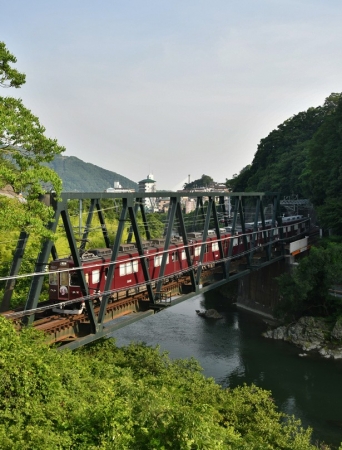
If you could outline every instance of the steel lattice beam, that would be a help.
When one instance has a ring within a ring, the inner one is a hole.
[[[97,336],[104,335],[104,319],[109,297],[109,293],[115,270],[115,265],[123,238],[125,227],[129,219],[130,225],[127,242],[131,242],[134,237],[140,259],[150,305],[154,307],[160,298],[173,229],[177,226],[184,248],[188,270],[185,271],[190,278],[190,288],[193,293],[198,292],[205,258],[206,241],[210,227],[213,227],[217,238],[223,278],[217,283],[222,284],[237,276],[230,274],[230,264],[234,257],[233,253],[235,234],[238,230],[243,243],[243,248],[247,255],[248,267],[252,269],[253,250],[249,250],[250,243],[246,235],[246,206],[252,211],[254,218],[253,233],[250,240],[252,247],[256,240],[256,234],[261,232],[264,238],[267,263],[272,262],[272,243],[276,224],[280,225],[279,232],[281,240],[283,236],[282,220],[279,212],[281,202],[277,193],[234,193],[209,191],[200,193],[172,192],[163,192],[162,197],[171,199],[167,221],[164,231],[164,247],[156,289],[152,288],[155,281],[150,279],[144,248],[139,229],[140,224],[136,215],[140,211],[143,222],[143,229],[147,239],[152,239],[147,215],[144,206],[146,197],[160,197],[159,193],[144,194],[140,193],[62,193],[60,202],[56,202],[52,194],[49,196],[51,205],[55,211],[54,221],[48,224],[48,229],[55,232],[61,217],[75,267],[82,267],[81,255],[85,250],[95,210],[96,210],[102,231],[104,246],[112,250],[111,261],[107,271],[104,291],[98,317],[95,316],[92,301],[88,299],[85,300],[90,326],[90,333]],[[43,284],[45,268],[51,254],[53,259],[57,259],[57,252],[53,241],[47,241],[43,243],[34,268],[36,274],[33,278],[24,310],[34,310],[37,306]],[[193,214],[193,232],[201,222],[202,241],[198,266],[194,269],[187,234],[190,230],[185,224],[185,216],[182,209],[182,197],[196,198],[196,208]],[[90,200],[87,221],[78,247],[68,208],[68,200]],[[105,199],[121,199],[121,211],[114,243],[110,243],[106,222],[101,203]],[[11,269],[11,275],[15,275],[19,272],[28,236],[21,234]],[[226,258],[221,238],[220,220],[227,228],[231,205],[233,204],[230,242],[228,254]],[[272,230],[266,230],[264,205],[272,203]],[[83,270],[78,270],[80,286],[84,296],[89,296],[88,288]],[[5,295],[2,306],[9,305],[10,294]],[[8,284],[8,291],[13,291],[14,285],[11,280]],[[26,322],[32,323],[34,317],[32,314]]]

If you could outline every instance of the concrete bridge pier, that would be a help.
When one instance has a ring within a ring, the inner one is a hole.
[[[279,300],[279,290],[276,278],[286,272],[289,272],[296,263],[293,256],[289,255],[284,259],[254,271],[238,280],[237,305],[240,308],[249,310],[268,317],[272,316],[272,312]]]

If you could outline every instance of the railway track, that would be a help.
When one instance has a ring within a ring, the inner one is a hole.
[[[46,341],[51,344],[55,344],[69,342],[78,338],[85,336],[90,333],[90,323],[86,310],[80,314],[62,314],[52,313],[52,307],[42,312],[37,312],[32,326],[36,329],[42,331],[46,336]],[[150,309],[150,304],[147,291],[144,291],[137,294],[123,298],[119,300],[108,302],[104,317],[104,323],[119,319],[125,316],[133,314],[138,314]],[[158,307],[153,308],[154,311],[170,305],[171,296],[181,294],[181,285],[187,281],[184,276],[184,279],[167,283],[163,286],[160,297],[160,303]],[[1,313],[15,323],[16,328],[19,330],[24,326],[22,320],[25,315],[23,309],[17,309]],[[93,307],[96,319],[100,311],[100,304]],[[49,302],[42,302],[37,306],[44,309],[49,307]]]
[[[151,311],[151,313],[159,311],[172,304],[172,300],[179,295],[186,294],[191,290],[191,282],[189,276],[184,276],[176,280],[165,282],[160,292],[154,292],[157,299],[156,303],[152,304],[150,303],[147,290],[108,303],[104,316],[104,323],[122,320],[123,316],[137,315]],[[34,321],[32,325],[35,329],[42,331],[46,336],[46,342],[50,344],[64,344],[86,336],[91,333],[91,326],[86,310],[79,314],[61,314],[53,313],[51,304],[48,302],[42,302],[37,306],[45,311],[36,311]],[[211,284],[221,277],[222,271],[222,267],[216,267],[203,270],[201,278],[202,282],[206,284]],[[13,321],[19,330],[23,327],[24,310],[18,309],[14,311],[8,311],[2,314]],[[100,311],[100,303],[94,307],[94,312],[96,319]],[[241,261],[234,263],[230,273],[236,273],[237,264],[241,264]]]

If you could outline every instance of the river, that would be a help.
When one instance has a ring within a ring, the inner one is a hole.
[[[288,343],[263,338],[261,333],[266,329],[266,325],[261,317],[227,305],[227,299],[212,291],[193,298],[115,332],[114,336],[118,346],[128,345],[131,341],[145,343],[152,346],[160,345],[161,350],[167,350],[172,358],[184,358],[195,357],[200,363],[206,376],[212,377],[223,386],[232,388],[243,383],[254,384],[265,389],[272,391],[272,396],[280,410],[301,419],[303,426],[310,426],[314,429],[313,442],[323,441],[335,447],[342,441],[342,396],[340,392],[342,379],[342,362],[324,359],[317,356],[300,357],[301,350]],[[213,307],[222,313],[225,318],[215,321],[204,320],[195,313],[195,309],[208,309]]]

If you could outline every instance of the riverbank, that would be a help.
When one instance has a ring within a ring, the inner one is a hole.
[[[263,321],[270,327],[267,331],[262,333],[263,337],[276,340],[281,340],[293,344],[302,350],[301,356],[308,356],[309,353],[313,354],[317,354],[324,358],[338,360],[342,359],[342,320],[332,321],[331,318],[324,318],[308,316],[301,317],[297,322],[285,325],[272,315],[272,311],[264,305],[251,301],[246,300],[237,295],[237,290],[235,285],[235,289],[231,289],[226,292],[222,289],[218,292],[231,301],[233,305],[239,309],[247,311],[263,318]]]
[[[325,358],[342,359],[342,321],[331,321],[331,319],[308,316],[301,317],[297,322],[286,325],[280,325],[280,322],[268,312],[251,304],[241,303],[239,302],[234,304],[238,308],[252,313],[265,318],[264,322],[271,327],[267,331],[262,333],[262,336],[270,339],[281,340],[288,342],[302,349],[300,356],[308,356],[309,353],[316,353]]]
[[[316,352],[325,358],[342,359],[342,321],[331,322],[330,320],[323,318],[319,318],[308,316],[302,316],[297,322],[271,329],[263,333],[263,337],[279,340],[283,340],[294,344],[303,350],[302,356],[307,356],[308,352]]]

